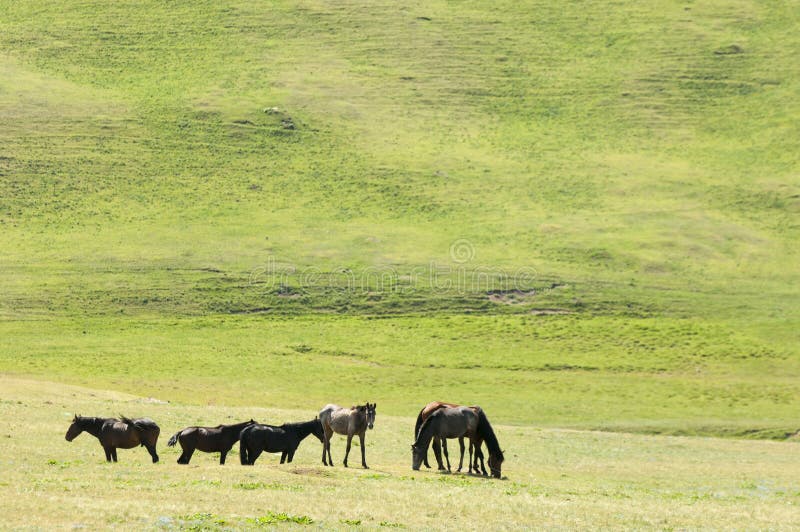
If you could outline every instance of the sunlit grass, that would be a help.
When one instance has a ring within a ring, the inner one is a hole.
[[[382,415],[380,401],[374,430],[367,432],[366,449],[371,470],[341,467],[345,440],[338,436],[331,445],[337,466],[329,469],[320,464],[320,444],[312,438],[301,445],[292,464],[279,465],[279,455],[267,455],[257,466],[244,468],[235,459],[220,467],[216,455],[196,453],[189,467],[176,464],[178,451],[163,444],[171,433],[190,424],[214,424],[249,418],[275,423],[308,418],[313,409],[283,410],[260,407],[200,407],[176,403],[165,404],[127,394],[7,378],[0,379],[0,437],[4,440],[3,477],[0,481],[0,507],[3,527],[20,528],[113,527],[155,529],[236,529],[290,522],[335,529],[357,525],[370,528],[393,524],[408,528],[465,529],[519,527],[526,524],[551,527],[746,528],[793,528],[799,525],[796,508],[799,490],[795,466],[800,448],[794,443],[754,442],[677,437],[658,437],[543,429],[494,424],[506,457],[503,480],[410,469],[410,444],[414,417]],[[120,450],[118,464],[106,464],[99,442],[86,434],[69,443],[63,438],[74,410],[85,415],[148,415],[161,425],[160,462],[153,465],[143,449]]]

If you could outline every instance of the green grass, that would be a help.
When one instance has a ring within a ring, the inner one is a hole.
[[[495,422],[510,425],[783,439],[796,432],[800,392],[800,149],[800,87],[795,54],[799,45],[794,2],[534,2],[194,2],[0,2],[0,373],[145,395],[186,405],[244,407],[254,404],[313,412],[326,402],[376,401],[382,413],[407,418],[432,399],[482,404]]]
[[[259,407],[199,406],[178,403],[162,404],[138,396],[51,383],[2,377],[0,383],[0,434],[4,449],[0,495],[3,527],[45,529],[78,527],[159,530],[234,530],[287,525],[341,529],[391,527],[434,529],[518,528],[525,525],[550,528],[744,528],[792,529],[800,525],[797,509],[800,497],[796,466],[800,447],[794,443],[603,433],[494,424],[506,457],[503,480],[422,470],[412,472],[409,445],[414,418],[389,416],[378,411],[375,426],[366,436],[366,457],[371,469],[341,467],[345,438],[334,438],[331,451],[337,466],[329,469],[320,464],[321,445],[312,437],[301,444],[292,464],[280,465],[278,454],[265,454],[254,467],[242,467],[233,456],[221,467],[216,454],[196,453],[188,467],[175,463],[180,451],[163,445],[170,434],[187,425],[233,422],[250,418],[275,423],[309,418],[314,410],[285,410]],[[99,442],[85,433],[70,443],[63,439],[74,409],[86,415],[150,415],[162,428],[158,449],[161,461],[154,465],[143,448],[120,450],[118,464],[106,464]],[[241,485],[265,485],[264,489],[242,489]]]
[[[798,402],[796,363],[790,352],[744,331],[698,323],[691,319],[522,315],[405,317],[320,316],[290,317],[239,316],[184,318],[126,318],[124,324],[118,319],[47,320],[48,334],[43,335],[28,322],[0,323],[0,349],[8,355],[4,362],[6,372],[44,379],[56,379],[104,389],[126,390],[170,401],[223,405],[279,405],[315,411],[328,402],[377,401],[383,413],[413,416],[430,397],[483,405],[492,418],[508,423],[654,432],[743,435],[782,438],[798,430],[793,418]]]

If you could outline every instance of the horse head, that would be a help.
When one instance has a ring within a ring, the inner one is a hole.
[[[424,457],[423,450],[414,445],[411,446],[412,452],[412,469],[416,471],[419,470]]]
[[[312,433],[315,437],[319,439],[320,442],[324,442],[324,431],[322,423],[318,418],[313,421],[315,422],[313,426]]]
[[[376,413],[376,403],[371,404],[367,401],[366,408],[366,416],[367,424],[369,429],[373,429]]]
[[[70,442],[76,438],[84,429],[80,426],[81,416],[75,414],[71,424],[65,436],[65,439]]]
[[[497,479],[501,478],[501,472],[502,464],[504,460],[504,456],[502,450],[497,453],[491,453],[488,459],[488,463],[491,473],[492,477],[497,478]]]

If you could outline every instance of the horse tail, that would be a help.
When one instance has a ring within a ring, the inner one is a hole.
[[[180,435],[183,431],[181,430],[177,432],[168,440],[167,446],[171,447],[176,445],[177,442]]]
[[[425,408],[421,409],[418,415],[415,425],[414,434],[414,436],[415,440],[418,435],[423,422],[423,413],[425,409]]]

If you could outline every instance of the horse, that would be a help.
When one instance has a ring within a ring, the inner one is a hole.
[[[173,447],[179,442],[183,452],[177,460],[177,464],[189,464],[192,454],[196,449],[205,452],[220,452],[220,465],[224,465],[227,454],[238,440],[241,432],[245,427],[257,423],[252,419],[245,422],[229,425],[219,425],[215,427],[188,427],[177,432],[169,440],[166,446]]]
[[[240,447],[240,460],[242,465],[253,465],[260,454],[265,451],[274,453],[278,452],[282,453],[280,462],[282,465],[285,461],[292,462],[295,452],[299,445],[308,435],[313,434],[322,443],[324,435],[321,422],[316,418],[308,422],[292,423],[287,423],[280,426],[257,424],[250,425],[243,429],[239,437]]]
[[[470,472],[472,472],[472,448],[479,448],[480,444],[485,441],[489,452],[488,464],[493,477],[501,479],[501,469],[504,456],[493,430],[483,410],[477,407],[476,408],[462,407],[436,409],[422,424],[412,447],[412,469],[418,470],[422,462],[428,446],[434,437],[444,438],[459,438],[468,437],[470,441]]]
[[[351,446],[351,442],[354,434],[358,434],[360,443],[362,462],[362,467],[368,469],[365,459],[365,430],[373,428],[376,412],[376,404],[367,402],[366,405],[354,406],[348,409],[332,404],[326,405],[320,412],[318,417],[322,424],[324,431],[324,436],[322,461],[325,466],[333,466],[333,461],[330,452],[330,442],[333,432],[347,436],[347,446],[343,466],[348,467],[347,462]]]
[[[450,408],[462,406],[457,404],[436,401],[432,401],[422,408],[418,415],[415,426],[414,437],[416,438],[423,422],[435,411],[442,408]],[[445,470],[441,458],[441,452],[443,449],[447,465],[447,470],[450,471],[451,469],[447,447],[447,439],[441,439],[435,436],[433,439],[433,448],[439,471]],[[473,466],[477,474],[479,465],[483,476],[487,475],[484,463],[484,456],[479,442],[475,450],[475,455]],[[461,456],[460,460],[463,464],[464,444],[462,436],[459,441]],[[426,450],[423,462],[426,467],[430,468]],[[476,412],[481,407],[472,406],[471,409]],[[461,467],[457,470],[460,471]]]
[[[120,415],[121,419],[112,418],[86,417],[75,415],[65,436],[66,440],[71,442],[82,432],[86,431],[98,439],[104,450],[108,462],[117,462],[117,448],[129,449],[140,445],[145,447],[151,456],[153,463],[159,462],[159,458],[156,452],[156,443],[161,430],[156,423],[148,418],[141,418],[131,419]]]

